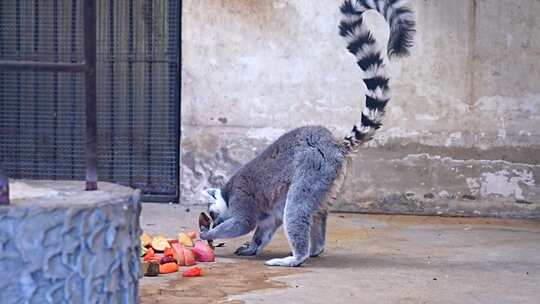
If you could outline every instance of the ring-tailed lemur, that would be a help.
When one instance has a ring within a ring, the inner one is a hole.
[[[413,13],[403,0],[345,0],[341,7],[344,17],[340,24],[340,35],[346,39],[349,51],[356,56],[358,66],[364,71],[364,82],[367,88],[365,106],[359,122],[343,140],[338,140],[326,128],[319,126],[302,127],[284,134],[254,159],[239,169],[221,189],[211,189],[204,191],[210,197],[209,213],[214,221],[212,229],[201,231],[201,238],[207,240],[233,238],[244,235],[255,229],[252,241],[236,250],[237,255],[257,255],[268,244],[277,228],[283,223],[292,251],[292,256],[270,260],[265,263],[272,266],[299,266],[310,256],[317,256],[324,251],[327,210],[327,201],[343,177],[346,157],[359,146],[372,138],[376,130],[380,128],[385,106],[389,100],[389,78],[384,63],[385,57],[370,31],[364,26],[362,13],[373,8],[384,17],[389,24],[390,32],[387,51],[388,57],[409,55],[408,49],[412,44],[415,23]]]

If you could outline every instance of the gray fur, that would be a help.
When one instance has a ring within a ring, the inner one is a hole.
[[[270,214],[263,214],[259,221],[251,242],[248,243],[240,247],[234,252],[238,255],[248,256],[260,254],[264,247],[269,243],[273,236],[276,230],[282,225],[283,215],[283,210],[286,201],[284,196],[274,208]]]
[[[234,238],[248,233],[255,229],[252,241],[236,250],[237,255],[258,255],[269,242],[276,230],[283,222],[285,232],[292,250],[292,256],[270,260],[265,263],[271,266],[300,266],[309,256],[317,256],[324,252],[326,228],[327,211],[330,200],[334,198],[344,179],[347,157],[355,147],[371,138],[375,130],[379,128],[384,108],[387,102],[388,80],[379,52],[362,27],[361,15],[365,9],[375,7],[381,12],[402,6],[403,2],[379,0],[375,3],[365,0],[345,0],[341,10],[345,17],[340,26],[341,33],[349,42],[349,50],[363,63],[358,66],[370,66],[364,81],[373,88],[366,93],[370,100],[365,109],[360,123],[354,127],[350,135],[343,140],[336,139],[329,130],[321,126],[302,127],[284,134],[254,159],[239,169],[221,189],[212,189],[206,192],[211,201],[209,211],[214,221],[212,229],[201,232],[201,239]],[[411,23],[404,26],[391,26],[391,32],[399,38],[399,31],[412,30]],[[401,44],[396,44],[402,54],[406,49],[408,40],[402,40]]]
[[[327,216],[328,212],[325,208],[318,213],[314,215],[312,224],[310,232],[310,257],[316,257],[323,253],[325,245],[326,237],[326,228]]]
[[[323,250],[324,242],[320,235],[323,230],[321,220],[314,220],[314,216],[320,213],[325,214],[325,201],[342,169],[346,155],[346,151],[338,140],[325,127],[311,126],[296,129],[283,135],[253,160],[242,167],[236,172],[221,190],[221,196],[229,203],[226,217],[216,209],[210,207],[215,217],[214,221],[220,223],[212,229],[201,233],[201,238],[206,239],[231,238],[246,234],[257,227],[251,243],[238,249],[237,253],[241,255],[250,255],[259,254],[281,223],[282,218],[286,223],[285,228],[293,253],[293,258],[288,258],[285,262],[276,260],[267,262],[275,265],[298,266],[310,256],[310,233],[312,222],[320,226],[314,230],[320,240],[314,248],[319,248],[317,254]]]

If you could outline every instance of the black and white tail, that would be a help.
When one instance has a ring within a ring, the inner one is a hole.
[[[351,150],[372,138],[376,130],[381,127],[385,107],[389,100],[389,77],[384,62],[384,55],[372,34],[363,23],[363,13],[368,10],[373,9],[383,16],[389,25],[390,33],[387,50],[388,57],[398,57],[408,55],[415,31],[414,14],[404,0],[345,0],[341,7],[341,11],[344,17],[340,24],[340,35],[344,37],[348,44],[347,48],[357,59],[357,64],[364,72],[364,82],[367,88],[365,106],[359,123],[355,124],[351,132],[344,140],[346,147]]]

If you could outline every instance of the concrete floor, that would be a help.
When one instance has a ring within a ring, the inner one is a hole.
[[[379,303],[540,303],[540,221],[507,220],[341,214],[332,214],[329,221],[327,250],[322,257],[310,259],[303,267],[291,269],[267,267],[262,264],[265,259],[282,256],[290,252],[282,228],[260,258],[236,258],[231,252],[250,237],[226,241],[226,247],[217,249],[217,263],[203,264],[205,277],[187,279],[174,274],[153,278],[146,277],[141,280],[141,303]],[[173,237],[180,231],[196,229],[198,210],[185,211],[185,207],[173,205],[144,204],[141,222],[143,229],[152,234],[161,233]]]

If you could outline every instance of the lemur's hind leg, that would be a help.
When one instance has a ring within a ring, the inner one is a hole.
[[[259,222],[255,231],[251,242],[244,245],[236,249],[235,254],[245,256],[259,255],[266,245],[269,243],[277,229],[282,223],[281,217],[271,216]]]
[[[323,197],[323,195],[328,189],[322,188],[310,187],[309,191],[304,191],[303,187],[296,187],[290,191],[285,208],[284,215],[284,228],[292,250],[292,256],[268,260],[265,264],[271,266],[300,266],[310,255],[310,231],[313,214],[316,209],[314,206],[320,204],[319,197]]]
[[[310,255],[310,230],[314,215],[318,212],[333,184],[339,165],[334,161],[325,159],[322,153],[317,149],[311,149],[300,156],[301,162],[297,166],[287,197],[284,213],[284,228],[291,247],[293,255],[288,257],[269,260],[265,264],[271,266],[300,266]]]
[[[283,214],[283,210],[285,205],[286,199],[286,194],[284,194],[282,198],[280,198],[278,202],[273,209],[269,214],[264,214],[265,218],[260,219],[258,223],[251,242],[239,247],[235,252],[235,254],[243,256],[259,255],[264,248],[271,240],[275,232],[282,224]]]
[[[326,235],[326,228],[327,216],[328,212],[324,209],[316,213],[313,217],[310,233],[310,256],[314,257],[318,256],[323,253],[325,245]]]

